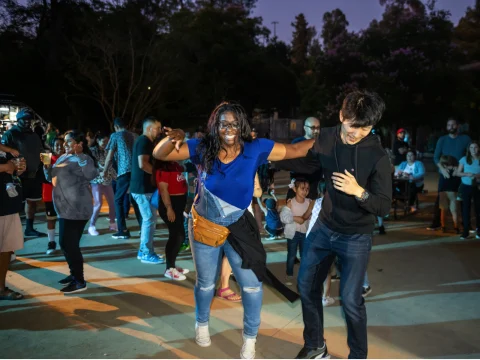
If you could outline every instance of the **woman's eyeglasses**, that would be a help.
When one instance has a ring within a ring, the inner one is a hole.
[[[239,130],[240,128],[240,124],[238,123],[232,123],[220,122],[219,127],[222,130],[228,129],[233,130]]]

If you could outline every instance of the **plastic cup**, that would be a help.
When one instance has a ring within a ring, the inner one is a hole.
[[[51,163],[51,158],[52,154],[50,153],[41,153],[40,156],[41,154],[42,163],[45,165],[50,165]]]

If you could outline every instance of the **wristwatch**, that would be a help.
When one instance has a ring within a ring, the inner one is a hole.
[[[367,201],[369,197],[369,193],[365,190],[364,190],[360,197],[355,196],[355,197],[359,202],[363,202]]]

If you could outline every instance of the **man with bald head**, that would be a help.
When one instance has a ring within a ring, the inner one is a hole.
[[[303,178],[309,181],[310,187],[310,191],[307,197],[313,200],[318,199],[318,186],[323,177],[323,173],[322,169],[320,169],[312,174],[291,173],[291,179],[299,178]],[[300,142],[305,140],[318,138],[320,131],[320,122],[318,118],[312,117],[308,117],[304,122],[304,129],[305,135],[297,138],[292,141],[292,144]],[[295,196],[294,190],[290,189],[287,194],[287,199]]]

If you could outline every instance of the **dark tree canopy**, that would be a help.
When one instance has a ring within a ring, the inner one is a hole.
[[[348,18],[339,8],[323,14],[323,25],[319,35],[304,14],[292,15],[292,44],[269,38],[271,34],[261,18],[253,16],[256,0],[34,0],[25,1],[0,0],[0,44],[4,50],[0,60],[1,77],[0,92],[13,94],[36,109],[48,121],[52,121],[62,128],[81,126],[93,128],[108,128],[114,116],[124,116],[133,127],[145,116],[155,114],[173,125],[191,126],[204,121],[213,107],[225,99],[240,101],[250,114],[260,111],[267,115],[275,109],[284,117],[319,116],[325,124],[338,122],[338,109],[345,94],[353,89],[366,88],[379,92],[388,104],[384,124],[437,124],[439,119],[457,115],[462,121],[478,119],[480,108],[479,71],[460,70],[480,59],[480,0],[467,11],[455,28],[448,12],[438,8],[435,0],[379,0],[385,9],[382,18],[359,32],[350,32]]]

